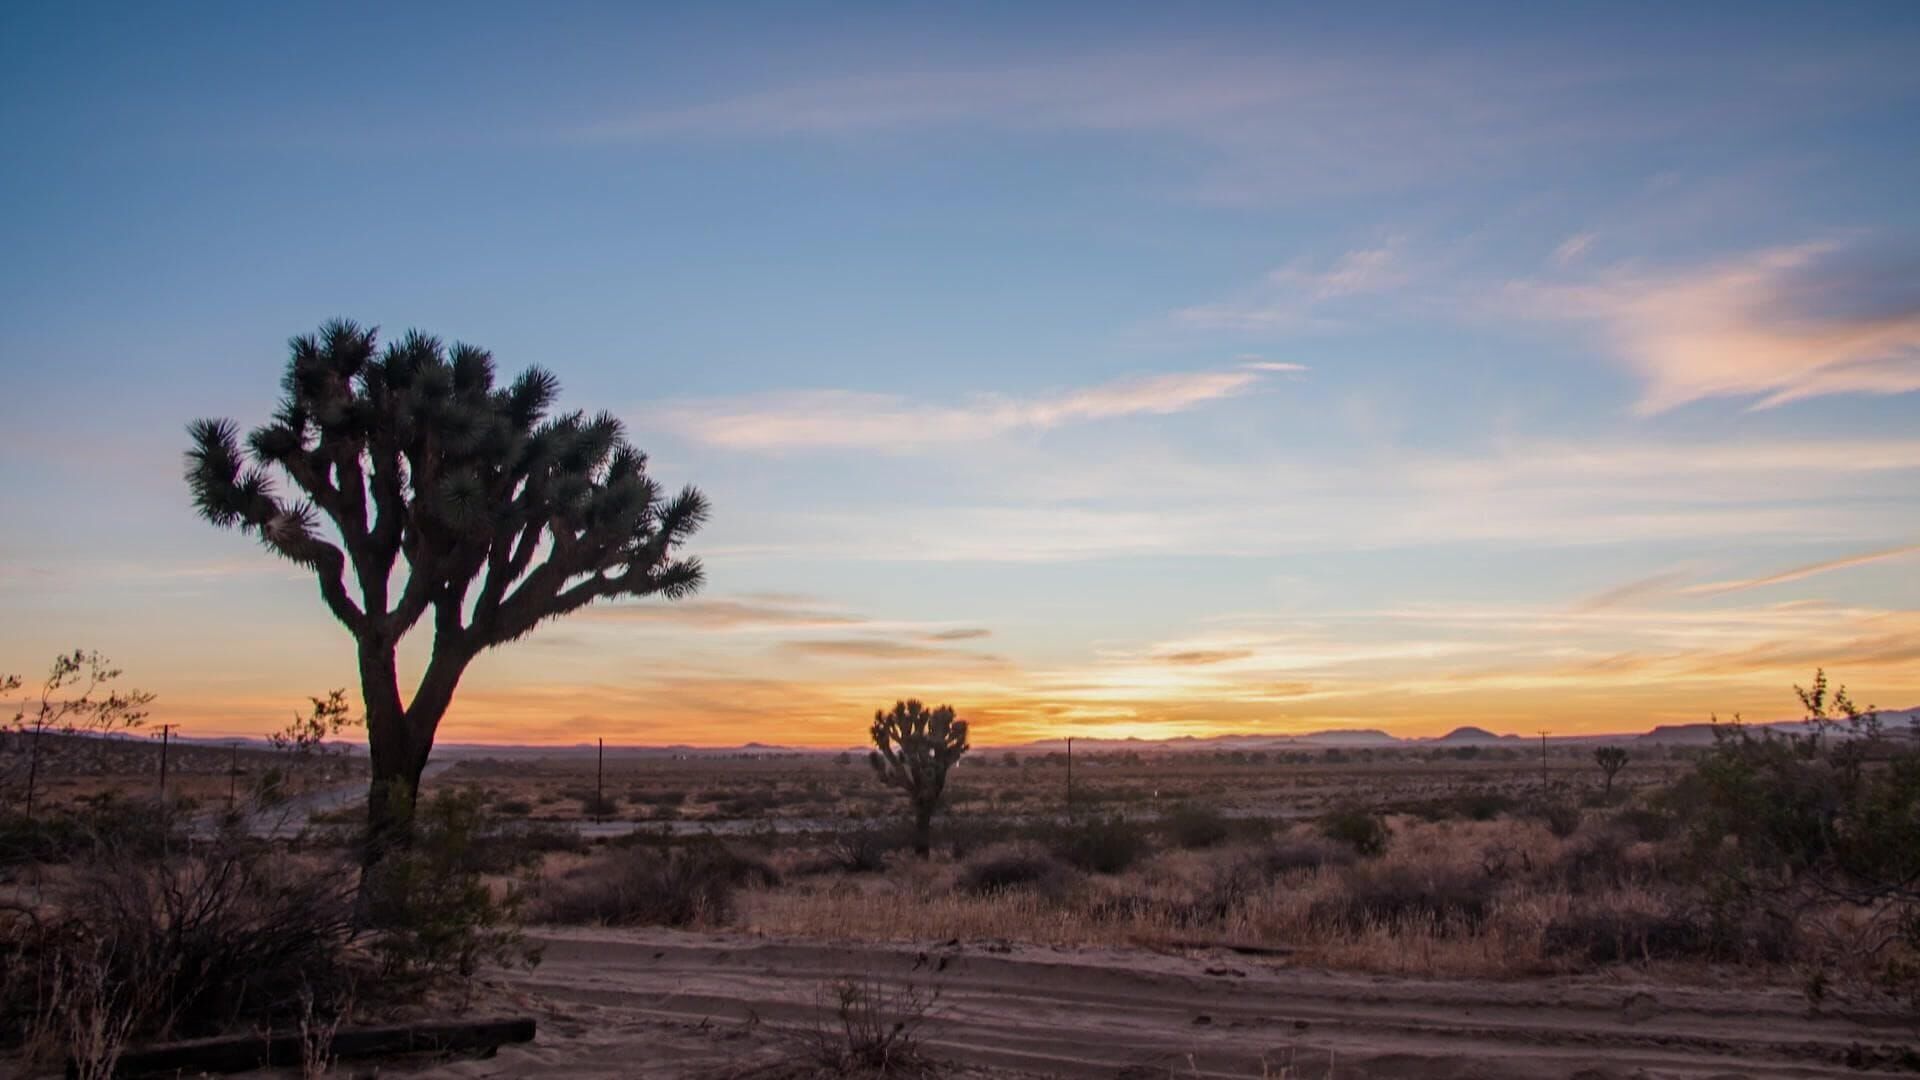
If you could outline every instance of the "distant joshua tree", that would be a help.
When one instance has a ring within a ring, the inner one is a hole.
[[[1627,750],[1618,746],[1601,746],[1594,751],[1595,760],[1605,777],[1604,793],[1610,795],[1615,777],[1629,762],[1630,756]]]
[[[883,781],[907,793],[913,814],[913,843],[916,854],[925,859],[931,852],[931,821],[943,798],[948,772],[968,750],[968,723],[955,718],[954,710],[945,704],[929,711],[920,701],[911,699],[875,713],[870,735],[876,748],[869,756],[870,765]]]
[[[468,665],[483,651],[526,636],[542,623],[604,598],[689,595],[703,582],[699,560],[681,557],[681,548],[706,519],[707,501],[692,487],[670,496],[646,473],[646,457],[625,440],[621,423],[609,413],[546,415],[560,390],[554,375],[534,367],[501,387],[489,352],[412,332],[381,349],[374,329],[337,320],[292,341],[278,411],[243,440],[230,420],[200,420],[190,425],[186,475],[195,507],[210,523],[255,534],[269,551],[314,572],[324,603],[355,639],[370,756],[368,862],[409,832],[413,802],[441,720]],[[423,674],[409,699],[403,699],[396,653],[403,638],[429,614],[432,638]]]

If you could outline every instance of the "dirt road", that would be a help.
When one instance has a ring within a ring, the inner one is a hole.
[[[545,963],[511,982],[511,993],[543,1019],[536,1044],[503,1050],[496,1059],[441,1065],[434,1075],[473,1077],[727,1076],[795,1053],[796,1033],[813,1029],[826,1014],[824,988],[846,977],[938,994],[922,1036],[936,1059],[987,1075],[1086,1077],[1287,1077],[1302,1080],[1385,1078],[1541,1078],[1858,1077],[1848,1063],[1915,1040],[1911,1027],[1867,1017],[1810,1016],[1802,998],[1787,991],[1647,989],[1613,981],[1435,982],[1291,970],[1282,961],[1217,951],[1067,950],[975,944],[926,947],[846,945],[656,931],[544,931]]]

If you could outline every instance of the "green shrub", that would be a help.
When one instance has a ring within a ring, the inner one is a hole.
[[[533,966],[539,952],[526,944],[517,924],[525,896],[522,887],[509,887],[497,896],[484,879],[486,874],[525,868],[535,853],[496,843],[498,830],[477,793],[446,792],[423,804],[415,815],[411,844],[386,853],[364,876],[368,912],[376,932],[372,944],[386,975],[427,981],[447,976],[470,978],[482,964]]]

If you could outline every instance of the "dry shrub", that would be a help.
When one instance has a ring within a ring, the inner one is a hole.
[[[846,873],[876,873],[886,868],[888,855],[905,847],[908,840],[898,828],[867,827],[839,833],[828,843],[828,856]]]
[[[1344,807],[1327,814],[1321,821],[1322,833],[1329,839],[1345,845],[1362,857],[1378,856],[1386,850],[1391,834],[1385,822],[1377,815],[1361,807]]]
[[[1342,894],[1314,904],[1311,920],[1353,933],[1374,926],[1403,927],[1413,925],[1432,926],[1438,934],[1475,932],[1485,924],[1494,899],[1495,883],[1477,868],[1445,865],[1362,863],[1344,870]]]
[[[1187,849],[1201,849],[1219,845],[1227,839],[1232,829],[1228,820],[1216,810],[1200,804],[1187,803],[1173,807],[1163,818],[1162,825],[1172,842],[1179,847]]]
[[[1041,832],[1037,837],[1059,858],[1080,870],[1102,874],[1115,874],[1127,870],[1152,848],[1150,836],[1142,826],[1118,817],[1094,817]]]
[[[977,895],[1029,888],[1051,896],[1063,893],[1070,884],[1070,874],[1062,864],[1045,851],[1018,845],[1005,845],[988,849],[966,863],[957,875],[956,884],[962,891]]]
[[[1306,870],[1316,870],[1324,866],[1349,866],[1358,858],[1354,847],[1317,835],[1292,833],[1268,845],[1261,853],[1266,871],[1274,877]]]
[[[765,863],[718,844],[687,848],[631,848],[609,851],[541,886],[532,912],[540,921],[573,924],[694,926],[722,924],[732,916],[735,891],[745,884],[777,884],[777,874]]]
[[[128,1038],[163,1038],[212,1034],[242,1023],[272,1023],[296,1017],[303,997],[330,1002],[343,998],[355,975],[352,870],[335,864],[295,860],[242,838],[225,836],[201,855],[156,861],[115,855],[88,864],[61,886],[44,912],[17,912],[6,928],[5,1030],[21,1031],[40,1052],[58,1048],[76,1056],[83,1071],[106,1065]]]
[[[807,1056],[820,1076],[932,1077],[936,1068],[922,1051],[918,1035],[938,997],[924,994],[911,983],[894,992],[879,982],[844,979],[826,990],[832,1020],[817,1027],[806,1039]]]

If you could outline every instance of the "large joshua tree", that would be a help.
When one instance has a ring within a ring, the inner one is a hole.
[[[967,721],[956,719],[952,707],[944,705],[928,710],[919,700],[908,700],[876,712],[870,734],[876,749],[870,753],[869,762],[881,780],[906,792],[913,814],[913,843],[916,854],[925,859],[931,852],[931,818],[942,802],[948,772],[969,749]]]
[[[404,831],[437,730],[467,666],[481,651],[523,637],[541,623],[604,598],[657,595],[674,600],[695,591],[703,579],[698,559],[680,557],[680,546],[700,527],[708,508],[691,486],[670,497],[647,474],[645,456],[624,440],[621,422],[607,413],[547,415],[559,388],[554,375],[535,367],[500,387],[489,352],[411,332],[381,349],[375,329],[337,320],[292,341],[279,410],[242,442],[230,420],[199,420],[191,425],[186,475],[197,510],[211,523],[252,533],[272,552],[314,572],[324,604],[355,639],[371,761],[368,853],[372,859]],[[430,614],[431,646],[414,692],[403,698],[395,652],[404,637]]]

